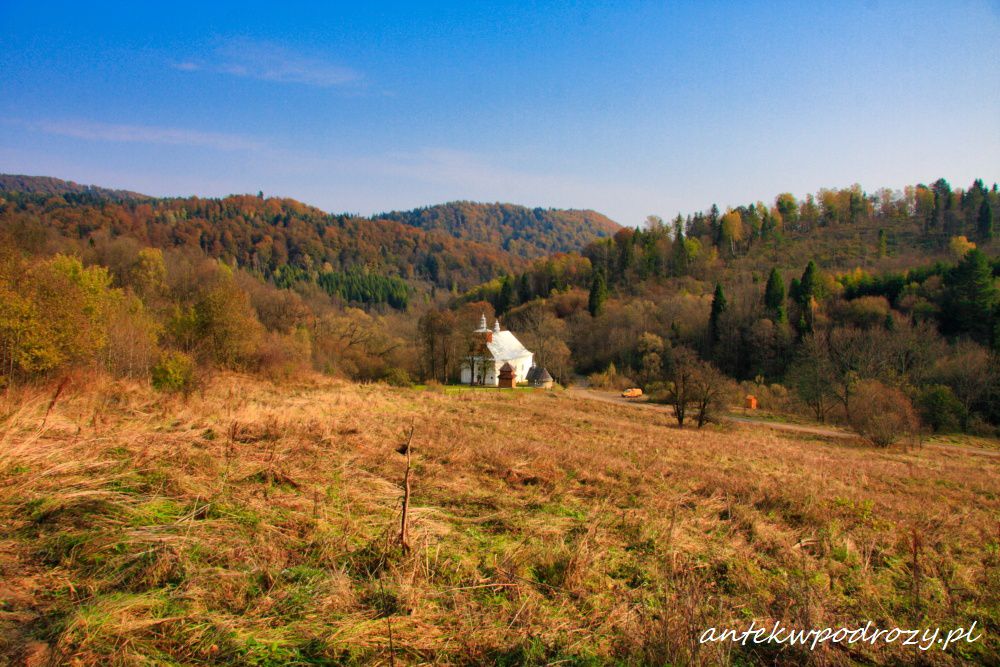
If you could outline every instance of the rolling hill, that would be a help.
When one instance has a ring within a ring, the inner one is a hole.
[[[137,193],[78,184],[49,177],[0,175],[0,192],[16,203],[0,212],[5,226],[18,228],[35,227],[37,232],[82,240],[129,237],[145,245],[162,248],[190,247],[202,250],[211,257],[225,259],[286,287],[301,280],[316,282],[321,272],[360,270],[449,289],[466,289],[502,273],[523,270],[527,260],[555,252],[582,249],[587,243],[607,236],[619,226],[596,212],[531,209],[514,205],[462,202],[366,218],[347,214],[332,214],[291,199],[233,195],[220,199],[198,198],[155,198]]]
[[[389,212],[374,217],[381,220],[391,220],[426,230],[441,230],[456,238],[484,243],[501,248],[519,257],[534,258],[558,252],[579,251],[596,238],[609,237],[622,227],[600,213],[590,210],[529,208],[510,204],[495,203],[491,204],[460,201],[406,211]]]
[[[12,174],[0,174],[0,192],[20,192],[25,194],[44,195],[91,194],[100,197],[117,200],[128,199],[151,199],[148,195],[125,190],[112,189],[91,185],[82,185],[75,182],[46,176],[31,176]]]

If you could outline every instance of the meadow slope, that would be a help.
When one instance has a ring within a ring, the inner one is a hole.
[[[52,401],[54,388],[14,391],[4,398],[0,440],[0,660],[15,664],[610,664],[990,663],[1000,659],[1000,461],[968,451],[873,449],[856,443],[735,424],[679,431],[665,414],[590,401],[562,392],[387,388],[322,380],[276,385],[241,376],[220,375],[188,400],[156,394],[143,385],[79,375]],[[751,619],[797,626],[956,627],[977,622],[984,639],[925,654],[902,646],[765,650],[696,642],[707,626],[746,627]],[[405,457],[396,452],[412,425],[412,550],[405,554],[397,543]]]

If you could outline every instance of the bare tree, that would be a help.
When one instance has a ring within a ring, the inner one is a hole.
[[[696,411],[697,424],[700,429],[708,421],[715,421],[717,415],[725,409],[727,401],[732,392],[732,381],[711,364],[698,360],[694,365],[694,371],[690,385],[692,404]]]
[[[805,338],[794,362],[788,372],[785,380],[795,392],[799,399],[809,407],[818,421],[824,422],[836,397],[832,389],[833,370],[824,338],[815,334],[809,334]]]
[[[679,347],[674,350],[672,367],[668,377],[666,400],[672,406],[679,426],[683,427],[687,412],[688,405],[694,400],[696,376],[698,369],[699,360],[693,351],[685,347]]]

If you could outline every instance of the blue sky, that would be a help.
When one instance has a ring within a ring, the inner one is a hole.
[[[898,187],[943,176],[962,187],[976,177],[1000,181],[1000,2],[671,3],[630,2],[444,3],[162,3],[34,3],[4,0],[0,4],[0,172],[45,175],[159,195],[219,196],[242,191],[292,197],[331,211],[369,213],[462,199],[596,209],[625,224],[638,224],[648,213],[670,217],[678,212],[744,203],[789,190],[799,196],[825,186]]]

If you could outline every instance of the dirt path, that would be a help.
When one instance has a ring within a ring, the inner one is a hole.
[[[854,439],[859,437],[852,433],[828,427],[793,424],[729,415],[725,415],[721,419],[731,422],[761,426],[782,431],[844,439]],[[581,398],[619,405],[623,405],[638,409],[651,410],[673,415],[673,411],[670,406],[623,398],[615,393],[597,391],[584,387],[570,387],[568,393]],[[1000,456],[1000,451],[995,451],[955,444],[925,443],[924,447],[945,451],[957,451],[995,458]]]

